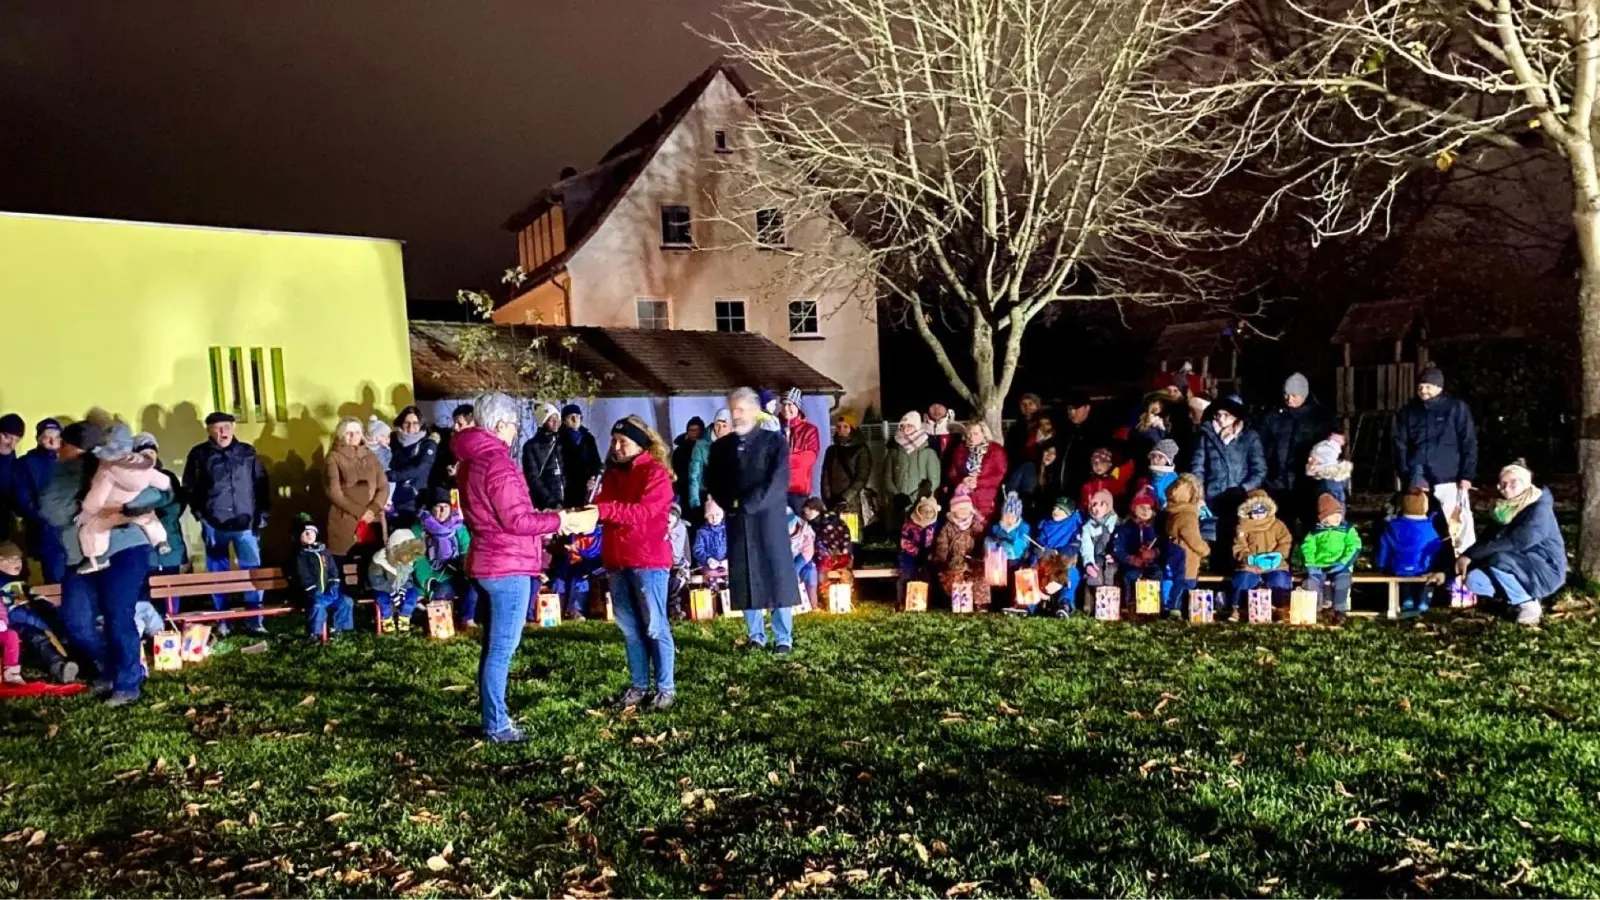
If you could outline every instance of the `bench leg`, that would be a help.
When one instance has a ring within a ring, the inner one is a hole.
[[[1391,581],[1387,582],[1388,594],[1387,618],[1392,620],[1398,619],[1400,611],[1400,584],[1396,581]]]

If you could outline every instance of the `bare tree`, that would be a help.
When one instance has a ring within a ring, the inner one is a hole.
[[[875,282],[866,295],[900,305],[958,394],[995,428],[1019,363],[1024,329],[1053,304],[1094,301],[1163,303],[1199,294],[1202,272],[1177,264],[1182,247],[1204,241],[1205,231],[1178,228],[1177,207],[1228,168],[1240,148],[1202,142],[1197,124],[1206,120],[1204,97],[1152,117],[1154,81],[1176,61],[1191,10],[1167,0],[730,0],[721,34],[709,36],[755,77],[757,110],[740,146],[753,149],[731,162],[716,217],[761,243],[752,212],[781,203],[791,221],[827,215],[843,222],[866,252],[841,252],[839,241],[786,249],[800,263]],[[966,346],[945,345],[951,330],[934,324],[941,318]],[[958,362],[966,354],[975,363],[969,377]]]
[[[1584,484],[1580,568],[1590,582],[1600,581],[1600,164],[1594,141],[1596,95],[1600,76],[1600,0],[1276,0],[1275,28],[1293,31],[1293,38],[1264,51],[1250,13],[1257,0],[1205,0],[1182,30],[1213,39],[1211,68],[1187,83],[1168,85],[1158,106],[1182,118],[1227,96],[1230,113],[1215,120],[1220,130],[1257,151],[1264,172],[1281,179],[1262,215],[1293,201],[1320,238],[1385,227],[1396,191],[1405,179],[1427,169],[1448,170],[1465,156],[1486,167],[1539,154],[1556,154],[1570,179],[1571,215],[1576,234],[1581,358],[1584,372],[1578,457]]]

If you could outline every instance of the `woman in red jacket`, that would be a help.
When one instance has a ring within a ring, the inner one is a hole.
[[[669,708],[675,700],[675,646],[667,613],[668,575],[674,556],[668,539],[669,511],[674,501],[672,469],[667,461],[669,449],[665,442],[636,415],[619,420],[612,429],[609,460],[596,501],[600,520],[605,526],[601,549],[602,564],[609,575],[614,616],[623,635],[631,683],[619,702],[624,708],[638,706],[649,695],[651,668],[655,671],[656,692],[650,706],[657,711]]]
[[[456,474],[464,519],[472,537],[465,572],[480,584],[487,598],[488,617],[480,662],[479,683],[482,726],[489,741],[506,743],[524,740],[524,733],[513,725],[506,709],[505,694],[510,662],[520,641],[530,599],[546,566],[542,539],[562,529],[567,515],[534,511],[523,475],[509,453],[519,431],[520,414],[517,402],[504,394],[492,393],[479,398],[475,404],[476,424],[457,432],[451,444],[458,461]]]
[[[963,443],[953,452],[945,480],[946,495],[951,496],[962,486],[972,501],[979,521],[984,524],[992,520],[1000,487],[1005,477],[1007,466],[1004,446],[991,440],[984,422],[976,420],[967,426]]]

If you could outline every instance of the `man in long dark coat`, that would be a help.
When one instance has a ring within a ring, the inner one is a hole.
[[[744,611],[751,646],[765,647],[768,639],[763,612],[771,609],[773,640],[779,654],[792,651],[793,610],[801,603],[794,554],[790,546],[786,500],[789,479],[789,449],[781,433],[758,428],[759,398],[753,390],[741,388],[728,395],[733,431],[712,443],[705,474],[706,489],[726,513],[730,597],[734,608]]]

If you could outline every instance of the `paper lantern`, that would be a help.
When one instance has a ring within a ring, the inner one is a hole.
[[[455,636],[453,604],[447,600],[439,600],[428,603],[426,608],[428,619],[428,625],[429,637],[437,639],[449,639]]]
[[[904,612],[925,612],[927,608],[928,583],[924,581],[913,581],[906,584],[904,607]]]
[[[162,631],[153,638],[155,669],[159,671],[176,671],[181,669],[182,661],[181,653],[182,647],[182,637],[177,631]]]
[[[1142,579],[1135,582],[1135,611],[1137,615],[1159,615],[1161,611],[1162,589],[1161,581]]]
[[[1290,594],[1289,625],[1315,625],[1320,598],[1319,592],[1308,590],[1295,590]]]
[[[860,515],[853,511],[848,511],[840,514],[840,518],[846,526],[850,535],[850,538],[853,543],[860,543],[861,539],[861,524]]]
[[[993,587],[1005,587],[1008,582],[1008,564],[1004,549],[998,545],[991,542],[986,544],[985,559],[985,575],[988,584]]]
[[[211,626],[197,623],[189,625],[184,629],[180,653],[183,663],[196,663],[204,661],[209,657],[211,650],[209,639],[211,632]]]
[[[1094,615],[1096,619],[1107,621],[1117,621],[1121,620],[1122,594],[1120,587],[1112,586],[1100,586],[1095,589],[1094,606]]]
[[[725,588],[718,592],[721,613],[723,617],[742,617],[742,611],[735,609],[731,600],[731,593],[729,589]]]
[[[793,609],[796,616],[813,612],[813,607],[803,579],[797,579],[800,601],[799,605]]]
[[[973,586],[970,581],[957,581],[951,584],[950,593],[953,613],[968,614],[974,612]]]
[[[1215,596],[1213,591],[1197,589],[1189,591],[1188,604],[1188,621],[1197,624],[1213,623],[1214,619]]]
[[[561,620],[560,611],[560,599],[555,593],[547,592],[541,592],[536,598],[536,619],[541,627],[550,628],[558,626]]]
[[[587,593],[586,608],[586,617],[608,621],[614,621],[613,603],[608,589],[598,580],[591,580],[591,587]],[[559,602],[556,607],[559,616]]]
[[[831,614],[847,614],[853,611],[853,585],[841,581],[828,584],[828,609]]]
[[[707,621],[713,619],[717,613],[712,593],[708,588],[700,587],[689,590],[689,619],[697,621]]]
[[[1272,593],[1270,589],[1254,589],[1247,592],[1247,621],[1254,624],[1269,623],[1273,620]]]
[[[1019,607],[1031,607],[1041,602],[1043,598],[1038,586],[1037,570],[1030,567],[1024,567],[1017,570],[1015,574],[1015,587],[1013,605]]]
[[[1478,598],[1468,587],[1465,578],[1455,578],[1450,583],[1450,608],[1470,608],[1477,606]]]

